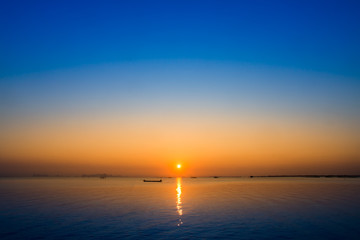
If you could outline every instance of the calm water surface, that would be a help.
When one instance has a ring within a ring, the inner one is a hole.
[[[288,178],[195,178],[165,178],[162,183],[144,183],[140,178],[109,178],[105,179],[89,178],[0,178],[0,239],[172,239],[340,239],[360,239],[360,179]]]

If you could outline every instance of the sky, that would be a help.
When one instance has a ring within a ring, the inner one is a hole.
[[[29,176],[33,174],[72,175],[106,173],[125,176],[225,176],[291,174],[360,174],[360,18],[358,1],[5,1],[0,4],[0,176]],[[176,169],[176,164],[182,164],[182,169]]]

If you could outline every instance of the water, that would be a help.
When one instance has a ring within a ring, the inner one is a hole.
[[[89,178],[10,178],[0,180],[0,239],[182,239],[360,239],[360,179],[292,178],[195,178],[179,178],[163,179],[163,183],[144,183],[140,178],[109,178],[105,179]]]

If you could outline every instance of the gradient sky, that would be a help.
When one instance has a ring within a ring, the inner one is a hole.
[[[306,174],[360,174],[360,3],[356,1],[97,1],[1,1],[0,9],[0,175],[30,175],[34,173],[64,174],[107,173],[133,176],[148,175],[160,176],[181,175],[190,176],[227,175]],[[175,169],[176,163],[184,164],[181,171]]]

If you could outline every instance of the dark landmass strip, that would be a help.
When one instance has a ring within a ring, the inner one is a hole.
[[[295,177],[312,178],[359,178],[360,176],[360,175],[268,175],[266,176],[249,176],[252,177],[279,177],[277,178],[282,177],[288,178],[291,177]]]
[[[249,176],[211,176],[211,178],[241,178],[247,177],[254,178],[306,178],[360,178],[360,175],[346,175],[342,174],[344,175],[261,175],[255,176],[257,175]],[[57,175],[39,174],[33,174],[33,177],[90,177],[88,178],[95,177],[131,177],[129,176],[118,175],[114,175],[103,173],[101,174],[84,174],[80,176]],[[157,176],[155,177],[162,178],[173,178],[171,177],[161,177]],[[189,178],[197,178],[196,176],[192,176],[190,177],[186,177]],[[139,177],[141,176],[137,176],[135,177]],[[150,177],[152,176],[147,176]]]
[[[113,176],[108,174],[102,173],[104,174],[84,174],[80,177],[98,177],[103,178],[107,177],[111,177]]]
[[[360,178],[360,175],[353,175],[355,174],[349,175],[344,174],[338,175],[334,174],[328,175],[324,174],[320,175],[316,175],[312,174],[313,175],[263,175],[231,176],[191,176],[187,177],[181,176],[184,178],[240,178]],[[33,174],[32,177],[38,178],[42,178],[63,177],[72,177],[95,178],[106,178],[110,177],[115,178],[142,178],[146,177],[167,178],[172,178],[174,177],[166,176],[168,177],[160,176],[135,176],[117,175],[102,173],[100,174],[88,174],[76,175],[48,174]],[[1,178],[24,177],[31,177],[31,176],[2,176],[0,175]]]

